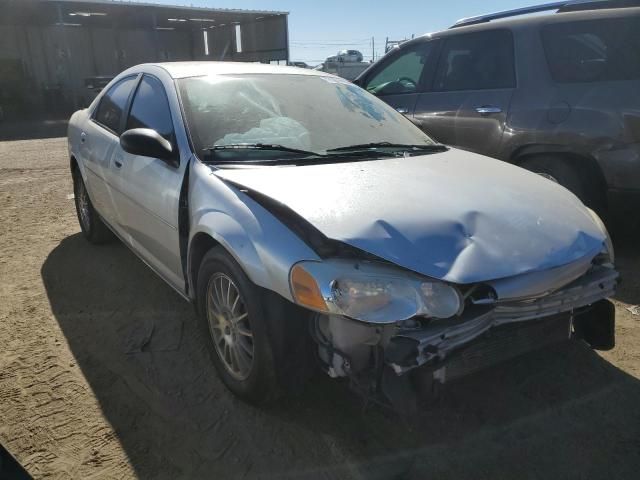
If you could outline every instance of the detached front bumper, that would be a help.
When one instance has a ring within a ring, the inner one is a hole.
[[[418,375],[427,375],[442,383],[468,374],[536,349],[574,337],[582,338],[595,348],[606,349],[613,347],[615,308],[606,298],[614,293],[619,273],[609,266],[595,265],[587,273],[560,289],[543,296],[487,305],[468,305],[462,316],[444,320],[402,322],[403,328],[396,325],[381,326],[363,323],[336,316],[318,316],[313,333],[319,347],[319,355],[329,375],[335,377],[349,377],[360,383],[359,376],[378,378],[384,369],[387,381],[390,375],[399,379],[406,377],[415,370]]]
[[[470,345],[476,339],[492,337],[484,335],[495,330],[501,341],[488,341],[487,348],[492,350],[492,357],[500,358],[502,350],[504,359],[514,357],[513,352],[526,352],[571,337],[573,325],[578,317],[587,313],[587,308],[596,304],[614,293],[619,274],[614,269],[605,267],[594,267],[586,274],[560,290],[540,298],[498,304],[494,307],[488,307],[471,309],[460,318],[446,322],[435,322],[422,329],[401,330],[390,339],[386,352],[386,362],[397,374],[402,375],[415,368],[429,364],[436,366],[443,363],[452,355]],[[609,319],[603,318],[602,323],[608,323]],[[513,342],[520,346],[514,348]],[[508,324],[511,328],[502,328]]]
[[[452,352],[443,360],[433,361],[415,370],[416,374],[427,378],[427,382],[435,381],[443,384],[469,375],[530,352],[567,341],[571,338],[583,339],[595,349],[611,349],[614,345],[615,308],[609,300],[600,300],[596,304],[571,312],[558,314],[522,323],[517,322],[500,325],[491,329]]]

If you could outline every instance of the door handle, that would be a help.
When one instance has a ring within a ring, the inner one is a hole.
[[[86,136],[87,136],[85,132],[82,132],[80,136],[81,141],[83,144],[86,140]]]
[[[503,112],[501,111],[503,110],[499,107],[487,105],[483,106],[479,106],[475,108],[476,112],[485,115],[499,113]]]
[[[117,168],[121,168],[122,167],[122,163],[120,161],[116,160],[115,159],[114,163]]]
[[[404,107],[397,107],[396,110],[398,113],[405,114],[409,113],[409,112],[408,108]]]

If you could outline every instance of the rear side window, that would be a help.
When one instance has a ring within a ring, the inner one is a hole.
[[[173,141],[173,125],[168,102],[164,87],[160,81],[153,77],[145,75],[140,83],[133,100],[127,124],[126,129],[141,128],[149,128],[155,130],[162,136],[169,141]]]
[[[542,39],[549,68],[553,79],[558,83],[628,80],[640,78],[640,17],[632,18],[602,19],[595,21],[583,21],[548,25],[542,29]]]
[[[120,133],[120,122],[130,94],[136,82],[136,77],[129,77],[120,81],[110,88],[108,92],[102,97],[94,115],[94,120],[115,133]]]
[[[368,80],[365,88],[370,92],[379,95],[410,93],[414,93],[418,90],[422,75],[426,67],[433,60],[435,49],[435,42],[424,42],[413,47],[402,50],[396,57],[383,67]]]
[[[441,54],[433,86],[434,91],[452,91],[509,88],[515,87],[513,40],[511,32],[507,30],[495,30],[485,32],[457,35],[448,38],[445,42]]]

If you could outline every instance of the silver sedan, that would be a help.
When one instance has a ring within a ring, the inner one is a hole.
[[[611,242],[602,221],[570,192],[550,180],[506,163],[437,144],[392,108],[360,88],[334,76],[310,70],[239,63],[193,62],[139,65],[119,74],[86,109],[76,112],[69,121],[68,144],[78,218],[83,233],[91,243],[101,243],[117,237],[184,298],[196,306],[218,373],[230,390],[248,401],[264,402],[304,381],[315,363],[332,377],[347,377],[358,391],[401,408],[413,408],[426,386],[443,383],[550,343],[579,338],[595,348],[613,348],[614,311],[607,297],[613,293],[617,279]]]

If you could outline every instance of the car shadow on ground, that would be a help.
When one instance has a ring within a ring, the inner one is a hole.
[[[89,385],[140,478],[428,478],[633,478],[640,467],[640,383],[577,342],[542,350],[448,386],[439,401],[414,417],[404,419],[378,408],[368,408],[343,384],[318,375],[301,394],[262,409],[246,405],[229,394],[217,378],[191,306],[170,289],[120,243],[95,247],[76,234],[62,240],[48,255],[41,272],[52,310]]]

